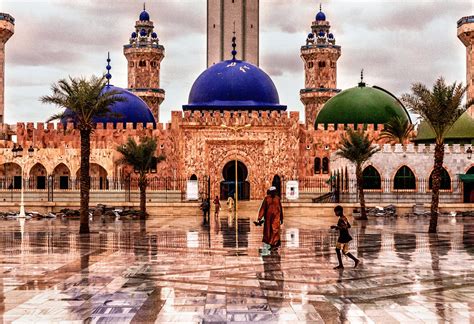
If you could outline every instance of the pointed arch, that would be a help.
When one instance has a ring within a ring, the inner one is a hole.
[[[441,177],[440,190],[451,190],[451,178],[447,170],[443,167],[441,171]],[[434,169],[430,174],[429,179],[429,187],[430,191],[432,189],[433,179],[432,180],[433,174]]]
[[[70,170],[64,163],[60,163],[55,167],[53,171],[54,185],[55,188],[64,189],[70,189],[71,187],[71,183],[70,178],[71,174]]]
[[[31,168],[29,172],[29,188],[32,189],[38,189],[42,190],[47,188],[46,187],[47,171],[43,164],[36,162]]]
[[[195,175],[197,174],[192,174],[189,179],[192,180],[198,180],[197,176]]]
[[[105,168],[100,165],[96,163],[90,163],[90,170],[89,174],[91,183],[91,189],[95,190],[99,190],[108,189],[108,179],[107,181],[108,174]],[[76,173],[76,182],[79,178],[80,180],[81,169],[79,168]]]
[[[381,178],[380,174],[376,168],[371,165],[368,165],[363,171],[363,188],[366,189],[380,190],[381,188]]]
[[[329,172],[329,159],[328,157],[324,157],[322,160],[322,173],[324,174],[328,174]]]
[[[314,174],[320,174],[321,172],[321,158],[317,157],[314,160]]]
[[[407,166],[403,164],[397,171],[394,178],[394,189],[397,190],[415,190],[416,188],[416,180],[415,175],[411,169]]]
[[[1,182],[0,186],[5,189],[21,189],[22,183],[23,182],[22,175],[22,171],[21,166],[16,163],[12,162],[8,162],[0,165],[0,174]]]

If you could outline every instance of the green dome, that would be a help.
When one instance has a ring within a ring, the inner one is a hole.
[[[471,143],[474,139],[474,120],[467,112],[462,115],[459,118],[454,124],[452,128],[448,132],[445,137],[445,143]],[[422,121],[419,126],[417,132],[417,136],[414,142],[427,143],[434,143],[435,137],[433,130],[431,128],[426,122]]]
[[[397,98],[389,92],[379,87],[367,87],[362,82],[359,86],[345,90],[333,97],[327,102],[319,113],[316,119],[316,124],[384,124],[394,117],[398,116],[405,120],[411,121],[408,112]]]

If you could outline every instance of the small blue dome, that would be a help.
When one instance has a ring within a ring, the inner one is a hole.
[[[137,37],[137,33],[136,32],[132,32],[131,37],[132,38],[136,38]]]
[[[326,19],[326,18],[325,14],[321,11],[317,13],[316,17],[316,21],[325,21]]]
[[[188,105],[183,105],[183,110],[197,110],[201,109],[218,110],[257,110],[261,109],[276,110],[286,110],[286,106],[280,105],[278,92],[271,78],[262,70],[258,67],[244,61],[236,60],[227,60],[213,65],[206,70],[197,78],[192,87],[189,96]]]
[[[309,33],[307,37],[307,38],[311,39],[314,38],[314,34],[313,33]]]
[[[144,37],[148,34],[147,33],[145,29],[141,29],[140,32],[140,36]]]
[[[114,103],[110,109],[110,113],[105,116],[96,117],[92,120],[96,123],[144,123],[142,124],[151,123],[156,123],[155,119],[151,111],[145,102],[141,98],[130,92],[121,88],[110,85],[105,86],[103,91],[109,91],[114,90],[122,92],[118,95],[126,100],[124,101]],[[65,124],[68,122],[74,122],[75,116],[68,108],[65,112],[65,117],[61,119],[61,123]]]
[[[150,17],[148,13],[144,10],[143,10],[140,15],[139,18],[140,21],[149,21],[150,19]]]
[[[320,37],[324,37],[325,35],[326,34],[322,31],[320,31],[318,35]]]
[[[329,33],[328,36],[329,39],[333,39],[334,37],[335,36],[331,33]]]
[[[157,33],[155,32],[154,31],[151,35],[151,37],[155,39],[156,37],[157,39]]]

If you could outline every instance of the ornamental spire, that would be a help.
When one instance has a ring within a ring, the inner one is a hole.
[[[110,83],[110,80],[112,76],[110,73],[111,68],[110,63],[111,61],[110,56],[110,52],[108,52],[107,63],[107,67],[106,65],[107,72],[105,76],[107,80],[107,84],[109,87]]]
[[[232,45],[233,49],[231,53],[233,58],[232,59],[232,60],[236,60],[236,53],[237,55],[236,46],[237,46],[236,44],[236,40],[235,33],[236,35],[235,26],[235,22],[234,20],[233,27],[234,25],[233,34],[234,36],[232,38]]]
[[[364,69],[361,69],[361,80],[359,84],[357,85],[360,87],[365,87],[366,84],[365,84],[363,80],[364,77],[363,72],[364,74]]]

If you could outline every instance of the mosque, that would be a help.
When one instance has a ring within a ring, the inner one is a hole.
[[[410,116],[400,100],[387,90],[377,86],[367,86],[363,79],[352,88],[343,91],[337,88],[337,62],[342,53],[325,15],[320,9],[316,14],[300,50],[305,78],[305,84],[299,95],[305,109],[305,118],[302,122],[298,112],[289,110],[279,99],[278,92],[270,76],[258,67],[258,8],[237,12],[231,8],[235,2],[219,2],[224,8],[218,8],[215,1],[209,1],[208,10],[214,10],[223,16],[208,15],[208,68],[197,77],[181,110],[172,112],[170,123],[160,123],[160,106],[165,98],[165,90],[160,87],[160,67],[163,62],[165,50],[159,39],[149,14],[145,9],[140,13],[123,51],[128,63],[128,84],[126,88],[107,85],[105,91],[120,90],[125,101],[114,104],[110,116],[95,119],[97,124],[91,140],[91,174],[94,190],[123,190],[123,179],[134,176],[134,172],[119,164],[120,155],[115,149],[130,137],[139,138],[150,135],[158,140],[157,153],[167,157],[150,176],[171,179],[209,179],[210,195],[226,198],[234,188],[236,159],[239,195],[243,199],[260,199],[271,184],[278,185],[284,191],[284,183],[289,180],[300,181],[300,192],[311,180],[324,185],[332,174],[340,170],[350,175],[351,165],[335,156],[341,136],[347,127],[363,127],[376,138],[385,123],[395,116],[411,122]],[[47,191],[51,185],[59,190],[74,191],[80,171],[79,134],[70,119],[66,118],[57,124],[19,122],[15,125],[0,124],[0,191],[25,187],[36,192]],[[378,195],[390,195],[395,190],[404,190],[412,194],[429,195],[428,188],[420,188],[415,180],[430,178],[432,167],[433,135],[428,126],[421,124],[414,142],[395,146],[378,139],[382,149],[365,168],[364,177]],[[474,142],[474,107],[456,122],[448,135],[444,178],[461,180],[459,186],[444,187],[446,202],[471,202],[474,190],[474,164],[471,147]],[[467,49],[467,78],[470,98],[474,98],[474,15],[458,20],[458,36]],[[15,19],[8,14],[0,13],[0,123],[4,115],[4,80],[5,44],[14,32]],[[232,40],[227,12],[245,17],[243,26],[239,26]],[[28,153],[19,158],[17,153],[19,146]],[[109,58],[107,66],[109,72],[111,63]],[[390,185],[383,185],[385,179]]]

